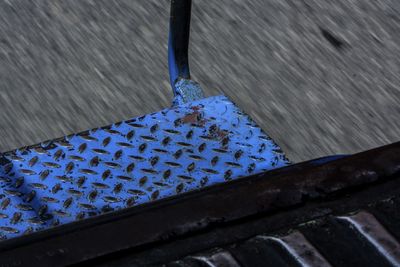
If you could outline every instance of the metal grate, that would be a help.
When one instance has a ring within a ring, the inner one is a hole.
[[[162,266],[167,267],[197,267],[199,262],[204,263],[200,266],[235,266],[239,267],[262,266],[289,266],[312,267],[349,266],[400,266],[400,245],[397,239],[370,213],[366,211],[361,211],[351,215],[334,217],[331,216],[305,223],[283,235],[259,235],[244,242],[239,242],[223,248],[214,248],[208,251],[185,257],[177,261]],[[336,222],[347,222],[343,225]],[[305,237],[302,232],[306,233]]]
[[[119,209],[125,208],[253,174],[287,165],[288,161],[279,147],[246,115],[224,96],[217,96],[189,103],[111,125],[106,127],[98,128],[5,153],[0,163],[0,235],[2,239],[10,238]]]

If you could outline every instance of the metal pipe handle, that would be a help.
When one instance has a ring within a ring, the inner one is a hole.
[[[185,103],[204,98],[203,93],[198,83],[190,80],[190,74],[188,54],[190,30],[191,8],[192,0],[171,0],[169,37],[168,44],[168,63],[169,67],[170,83],[174,93],[174,99],[173,104],[175,105]]]

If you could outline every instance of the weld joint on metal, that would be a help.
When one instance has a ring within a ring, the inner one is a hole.
[[[173,106],[181,105],[182,104],[195,101],[204,98],[204,95],[202,90],[199,84],[196,82],[192,80],[188,79],[180,79],[174,84],[175,96],[173,102]]]

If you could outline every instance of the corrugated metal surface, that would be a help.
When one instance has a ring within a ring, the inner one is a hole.
[[[303,223],[282,233],[262,233],[248,240],[190,255],[165,265],[172,267],[208,266],[212,267],[235,266],[241,267],[256,266],[310,266],[314,267],[343,266],[400,266],[400,253],[398,216],[399,212],[400,198],[387,199],[373,205],[371,210],[361,210],[353,213],[337,216],[329,216]],[[385,215],[382,214],[382,206],[385,207]],[[374,210],[378,211],[375,216]]]

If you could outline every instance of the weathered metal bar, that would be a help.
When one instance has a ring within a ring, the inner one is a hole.
[[[190,75],[188,53],[190,31],[191,9],[192,0],[171,0],[170,15],[169,49],[168,53],[168,57],[170,77],[170,83],[173,88],[178,78],[190,79]]]
[[[226,223],[255,214],[275,211],[303,203],[310,199],[318,198],[352,188],[372,183],[383,182],[398,177],[400,170],[400,142],[391,145],[358,154],[317,166],[307,163],[284,168],[210,187],[206,189],[128,209],[79,222],[75,222],[61,227],[35,233],[25,237],[12,239],[0,243],[0,262],[7,264],[19,263],[23,265],[37,263],[45,266],[66,265],[124,249],[138,247],[160,241],[164,241],[173,237],[209,227]],[[19,255],[24,255],[23,260]]]
[[[171,0],[170,22],[170,26],[168,46],[168,60],[170,79],[170,83],[174,93],[174,99],[173,104],[176,105],[198,100],[204,97],[202,90],[198,84],[190,79],[189,58],[188,53],[190,30],[191,8],[192,0]]]
[[[400,266],[400,244],[385,228],[373,215],[365,211],[361,211],[353,215],[347,216],[341,216],[337,219],[348,222],[378,250],[393,266]]]
[[[228,251],[220,250],[210,254],[192,256],[189,258],[191,258],[200,262],[209,267],[215,267],[219,266],[224,267],[224,266],[235,267],[239,267],[241,266],[235,259]]]
[[[285,236],[280,237],[278,236],[272,236],[260,235],[255,238],[263,240],[275,242],[284,248],[295,260],[300,266],[305,267],[330,267],[332,266],[320,253],[304,236],[301,232],[295,231]]]

